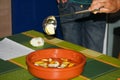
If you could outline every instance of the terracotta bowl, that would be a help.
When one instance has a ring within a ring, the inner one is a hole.
[[[40,78],[46,80],[68,80],[75,77],[79,76],[83,71],[85,63],[86,63],[86,57],[82,54],[78,52],[72,50],[57,48],[50,48],[48,49],[38,50],[27,55],[26,60],[26,61],[28,68],[29,72],[34,76],[38,78]],[[76,65],[76,66],[64,68],[46,68],[37,66],[33,64],[36,61],[41,59],[45,59],[43,58],[64,58],[69,59],[79,64]]]

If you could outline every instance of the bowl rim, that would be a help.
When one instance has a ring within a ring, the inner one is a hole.
[[[29,56],[31,55],[35,55],[33,54],[37,51],[41,51],[39,50],[37,50],[32,52],[26,56],[26,62],[27,66],[30,66],[38,70],[40,70],[40,69],[44,71],[47,71],[45,70],[50,71],[52,70],[57,71],[64,71],[62,70],[67,71],[73,69],[79,68],[79,67],[84,65],[86,62],[86,56],[84,55],[80,52],[75,51],[73,50],[61,48],[49,48],[45,49],[40,49],[43,50],[55,49],[64,50],[62,49],[66,50],[73,51],[80,54],[78,55],[81,55],[82,59],[84,59],[81,63],[76,66],[64,68],[46,68],[38,66],[36,66],[31,62],[29,62]]]

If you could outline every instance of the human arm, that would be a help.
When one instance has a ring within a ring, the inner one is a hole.
[[[92,13],[114,13],[120,10],[120,0],[93,0],[91,6],[89,8],[90,11],[93,11],[95,9],[99,9],[99,8],[101,9],[98,11]],[[101,8],[99,7],[103,7]]]

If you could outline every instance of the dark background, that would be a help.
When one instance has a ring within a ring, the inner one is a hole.
[[[59,13],[56,0],[12,0],[12,30],[13,34],[15,34],[29,30],[36,30],[44,33],[42,26],[42,23],[45,18],[51,15],[58,15]],[[62,35],[60,30],[60,26],[59,22],[60,22],[59,18],[57,18],[58,25],[57,27],[56,34],[55,36],[59,38],[62,38]]]

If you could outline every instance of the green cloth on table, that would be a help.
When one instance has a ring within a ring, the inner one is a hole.
[[[16,70],[9,72],[5,74],[1,74],[0,76],[0,80],[32,80],[30,79],[35,78],[26,70],[21,68],[21,69]]]
[[[11,63],[12,62],[5,61],[0,59],[0,75],[4,73],[6,73],[19,69],[20,67],[15,64]],[[1,79],[0,78],[0,80],[1,80]]]
[[[49,48],[58,47],[62,48],[66,48],[77,51],[82,52],[82,50],[84,54],[91,54],[92,57],[86,56],[87,60],[84,70],[85,71],[81,74],[86,78],[87,78],[87,79],[83,79],[85,78],[79,76],[75,78],[71,79],[74,80],[86,80],[90,79],[88,80],[118,80],[116,79],[120,78],[120,66],[119,68],[120,63],[119,60],[116,59],[105,55],[100,55],[96,56],[94,55],[96,53],[94,52],[95,51],[91,52],[85,48],[81,46],[75,45],[71,43],[61,40],[55,38],[55,39],[48,40],[49,42],[49,43],[46,41],[44,46],[43,47],[39,47],[37,48],[33,47],[29,44],[29,40],[30,41],[32,37],[38,37],[40,36],[44,38],[47,38],[47,36],[45,36],[38,32],[34,31],[29,31],[24,33],[26,33],[26,35],[24,34],[19,34],[11,36],[8,37],[8,38],[13,40],[30,48],[35,50]],[[0,59],[0,66],[1,64],[0,71],[0,80],[41,80],[43,79],[39,79],[33,76],[29,73],[30,72],[26,70],[27,65],[26,64],[26,56],[20,56],[22,57],[18,57],[11,60],[12,61],[12,62],[7,61],[4,61]],[[114,64],[119,66],[117,67],[113,66],[108,63],[112,63]],[[16,63],[21,66],[17,66],[16,64],[13,64]],[[97,60],[96,61],[96,58],[99,59]],[[90,53],[94,53],[94,54],[93,54]],[[100,61],[98,61],[99,60],[100,58]],[[14,62],[15,63],[11,63],[13,62]],[[29,35],[31,36],[28,36]],[[53,44],[50,44],[51,43]],[[96,54],[97,55],[97,52]]]

